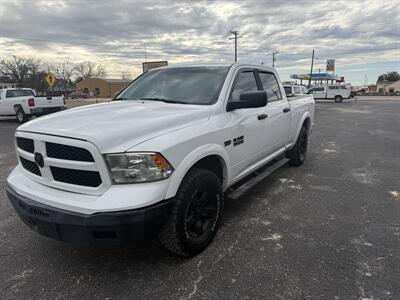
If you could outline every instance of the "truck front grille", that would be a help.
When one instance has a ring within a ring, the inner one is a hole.
[[[95,171],[91,171],[79,170],[70,169],[55,167],[51,166],[50,168],[54,179],[56,181],[82,186],[97,187],[102,183],[102,181],[99,173]]]
[[[46,142],[46,152],[48,157],[56,158],[60,159],[77,161],[94,162],[93,156],[92,155],[88,150],[78,147],[68,145],[58,144],[56,143]]]
[[[19,160],[19,164],[25,175],[40,183],[51,187],[83,194],[97,195],[102,195],[111,185],[111,181],[109,175],[107,166],[103,156],[93,144],[87,141],[78,139],[28,132],[16,131],[16,150]],[[36,163],[35,156],[39,159],[41,154],[43,158],[43,166]]]
[[[30,153],[34,153],[34,141],[31,139],[19,137],[16,138],[17,146],[17,147],[25,151]]]
[[[30,161],[20,156],[20,160],[23,167],[25,169],[29,172],[34,174],[38,176],[42,176],[41,172],[38,166],[35,162]]]

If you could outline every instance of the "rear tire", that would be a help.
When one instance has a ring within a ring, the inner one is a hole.
[[[16,116],[17,120],[19,123],[23,123],[27,121],[28,121],[29,118],[28,117],[24,112],[22,108],[18,108],[16,111]]]
[[[338,95],[337,96],[336,95],[334,99],[336,103],[339,103],[343,101],[343,100],[342,96]]]
[[[159,240],[166,249],[176,254],[187,257],[196,255],[206,248],[212,241],[216,233],[221,222],[224,203],[223,193],[220,180],[214,173],[204,169],[195,168],[190,170],[183,180],[174,199],[174,203],[171,209],[170,215],[159,234]]]
[[[308,146],[308,131],[304,124],[300,132],[297,140],[296,143],[293,148],[286,152],[286,157],[289,158],[289,164],[292,166],[299,166],[303,164],[305,160]]]

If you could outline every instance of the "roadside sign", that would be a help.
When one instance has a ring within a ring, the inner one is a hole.
[[[54,84],[56,80],[54,75],[52,73],[48,73],[46,77],[45,78],[46,81],[51,88]]]
[[[165,66],[168,66],[168,61],[154,61],[150,62],[143,62],[143,73],[151,69],[157,68]]]
[[[329,71],[334,72],[335,70],[335,59],[327,59],[326,67],[326,71],[329,72]]]

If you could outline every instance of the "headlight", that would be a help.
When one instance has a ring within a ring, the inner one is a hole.
[[[171,176],[174,169],[162,155],[158,153],[147,153],[134,153],[112,154],[105,155],[110,170],[112,179],[114,183],[135,183],[155,181],[165,179]]]

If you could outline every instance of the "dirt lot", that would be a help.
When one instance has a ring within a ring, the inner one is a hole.
[[[169,254],[155,241],[148,241],[119,248],[82,248],[44,238],[31,231],[19,220],[5,195],[5,179],[16,163],[13,146],[13,133],[18,124],[12,119],[0,119],[0,299],[48,299],[97,298],[120,299],[124,298],[139,299],[261,299],[400,299],[400,101],[377,101],[373,99],[368,101],[317,104],[316,125],[310,140],[309,151],[306,164],[299,168],[284,167],[259,184],[249,193],[236,201],[227,203],[223,225],[212,245],[198,256],[190,260],[184,260]]]

